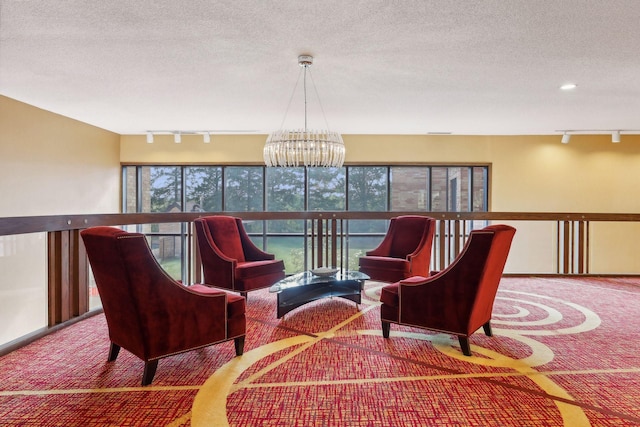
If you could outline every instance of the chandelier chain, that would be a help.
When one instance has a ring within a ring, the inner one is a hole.
[[[319,106],[323,117],[326,128],[328,129],[330,128],[326,116],[316,85],[315,84],[311,70],[309,70],[309,73],[311,80],[312,85],[318,101]],[[305,115],[306,117],[306,112]]]
[[[290,96],[287,106],[286,110],[279,128],[280,130],[283,129],[284,125],[285,122],[294,97],[295,95],[296,90],[300,80],[301,75],[303,70],[301,69],[300,68],[296,82]]]

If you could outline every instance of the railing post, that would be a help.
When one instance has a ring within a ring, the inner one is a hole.
[[[88,269],[86,252],[80,238],[79,229],[66,230],[47,233],[48,243],[48,325],[52,326],[62,323],[72,318],[88,312]]]
[[[88,259],[86,254],[86,250],[80,235],[80,230],[71,230],[70,247],[70,267],[72,291],[72,315],[79,316],[89,311],[89,276]]]
[[[331,263],[330,267],[334,268],[337,267],[337,221],[335,217],[331,219]]]
[[[589,274],[589,221],[579,221],[578,224],[578,274]]]
[[[557,273],[562,274],[589,274],[589,221],[557,221],[558,232],[557,233]]]
[[[321,217],[317,221],[317,258],[316,263],[317,267],[323,267],[323,237],[324,233],[323,220]]]
[[[447,222],[444,220],[439,220],[439,237],[438,241],[439,245],[439,266],[438,270],[443,270],[448,263],[445,263],[446,255],[446,246],[447,248],[446,239],[446,228]]]
[[[191,239],[191,245],[188,245],[192,248],[193,258],[191,266],[191,270],[193,271],[193,283],[202,283],[202,261],[197,239],[197,234],[193,231],[195,226],[193,222],[190,221],[188,229],[190,233]]]

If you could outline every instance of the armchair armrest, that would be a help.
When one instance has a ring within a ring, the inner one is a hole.
[[[398,294],[401,307],[399,315],[401,323],[418,325],[431,324],[433,329],[447,331],[457,330],[462,328],[470,310],[473,299],[460,294],[461,287],[459,282],[460,278],[446,269],[438,274],[427,278],[418,276],[399,282]]]
[[[222,341],[227,340],[227,296],[224,292],[216,291],[209,293],[195,291],[176,283],[167,282],[161,291],[148,296],[146,313],[141,313],[142,321],[147,323],[148,339],[148,359],[185,350],[185,346],[196,348]],[[162,311],[163,315],[159,315],[157,311]],[[190,312],[194,315],[184,315]]]
[[[421,276],[414,276],[404,279],[399,282],[400,284],[413,285],[418,285],[427,283],[429,279],[425,277]]]

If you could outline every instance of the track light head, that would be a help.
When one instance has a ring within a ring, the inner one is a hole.
[[[203,139],[204,143],[210,143],[211,141],[210,133],[209,132],[205,132],[203,135]]]
[[[614,131],[612,134],[612,143],[619,143],[620,141],[620,131]]]
[[[181,140],[181,136],[180,132],[178,132],[174,134],[174,141],[175,143],[179,143],[183,142]]]
[[[566,132],[564,132],[562,136],[561,142],[564,144],[568,144],[570,140],[571,136],[571,135]]]
[[[154,137],[152,132],[147,132],[146,137],[146,142],[150,144],[154,142]]]

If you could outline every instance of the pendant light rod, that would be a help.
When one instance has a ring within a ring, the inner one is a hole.
[[[304,104],[304,130],[306,133],[308,129],[307,112],[307,86],[306,82],[307,78],[307,72],[308,68],[312,65],[313,61],[313,57],[308,55],[300,55],[298,58],[298,64],[304,68],[303,84]]]
[[[304,128],[305,132],[306,132],[308,128],[307,119],[307,97],[306,82],[307,70],[307,66],[304,66],[303,86],[304,98]]]

